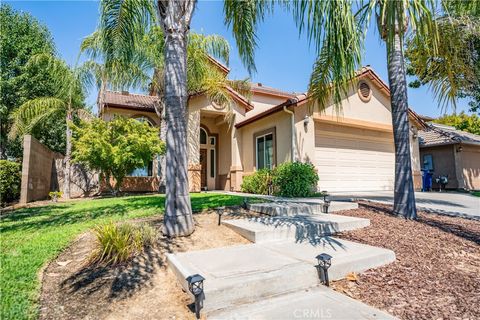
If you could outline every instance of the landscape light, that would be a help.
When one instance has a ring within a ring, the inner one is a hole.
[[[195,301],[195,314],[197,319],[200,319],[200,311],[203,306],[204,294],[203,286],[203,282],[205,278],[198,274],[195,274],[190,276],[186,278],[187,284],[188,282],[189,291],[194,295]]]
[[[219,207],[215,208],[216,212],[218,216],[218,225],[221,225],[221,217],[224,212],[225,208],[226,207],[221,206],[223,207]]]
[[[328,269],[331,265],[331,262],[332,256],[326,253],[322,253],[316,257],[317,261],[317,265],[316,267],[320,277],[321,282],[327,286],[329,286]]]

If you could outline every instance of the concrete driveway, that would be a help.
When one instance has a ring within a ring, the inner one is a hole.
[[[466,193],[450,192],[415,192],[417,208],[428,212],[468,218],[476,220],[480,220],[480,197],[476,197]],[[340,193],[332,193],[332,200],[355,199],[363,199],[382,203],[391,204],[393,203],[393,191],[377,191],[375,192],[362,192]]]

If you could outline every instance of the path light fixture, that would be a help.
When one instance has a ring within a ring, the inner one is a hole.
[[[204,297],[203,282],[206,279],[197,273],[186,278],[186,280],[188,284],[189,290],[193,295],[195,299],[195,311],[196,319],[200,319],[200,310],[202,310]]]
[[[317,266],[316,264],[317,271],[319,275],[321,283],[327,286],[329,286],[328,268],[331,266],[331,262],[332,256],[326,253],[322,253],[316,257],[317,261]]]
[[[220,207],[215,208],[216,212],[218,216],[218,224],[220,227],[221,223],[221,219],[223,212],[224,214],[225,208],[224,206]]]
[[[326,214],[327,213],[328,213],[329,208],[330,204],[329,195],[327,191],[322,191],[324,203],[323,203],[321,208],[321,212]]]
[[[243,198],[243,203],[242,205],[243,209],[247,210],[248,208],[248,198],[246,197]]]

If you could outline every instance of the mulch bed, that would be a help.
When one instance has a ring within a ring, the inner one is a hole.
[[[393,250],[396,254],[397,260],[393,263],[380,268],[373,269],[357,276],[357,281],[343,280],[334,282],[332,286],[337,290],[359,300],[383,310],[402,319],[480,319],[480,222],[457,218],[428,214],[420,212],[417,221],[410,221],[391,215],[391,206],[362,202],[359,209],[346,211],[339,214],[371,219],[371,227],[339,234],[342,238]]]

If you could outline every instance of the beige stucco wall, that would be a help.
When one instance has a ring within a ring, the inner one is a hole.
[[[241,146],[240,144],[243,169],[244,174],[250,174],[256,170],[254,135],[257,133],[275,127],[275,138],[276,152],[275,156],[276,161],[275,165],[291,160],[291,130],[290,115],[285,112],[281,111],[243,127],[238,130],[241,135]]]
[[[253,93],[250,99],[251,104],[254,106],[254,109],[246,113],[246,118],[249,118],[262,112],[272,107],[280,104],[286,101],[288,99],[287,98],[275,96],[259,93]]]
[[[458,153],[461,155],[461,170],[463,175],[464,183],[464,188],[471,190],[480,190],[480,146],[474,146],[462,145],[462,151]]]

